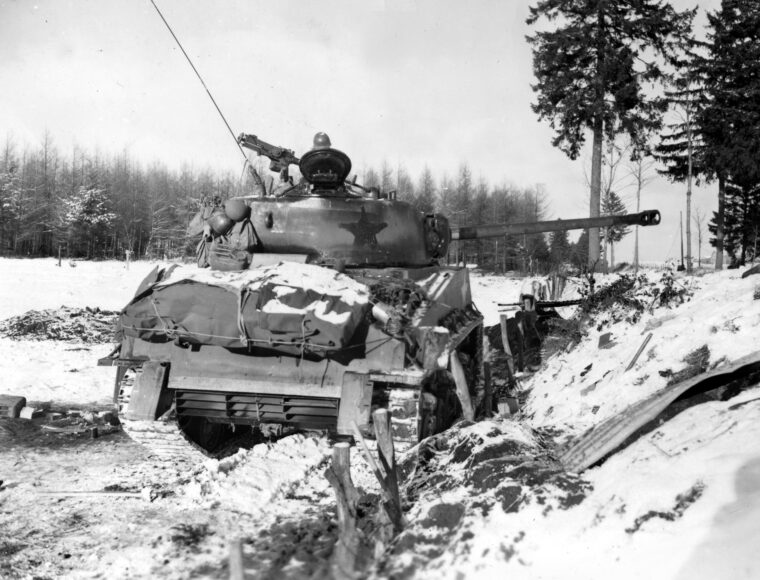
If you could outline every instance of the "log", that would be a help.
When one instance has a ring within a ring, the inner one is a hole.
[[[450,362],[451,372],[456,385],[456,392],[463,410],[463,417],[467,420],[474,421],[474,412],[464,370],[455,350],[450,356]]]

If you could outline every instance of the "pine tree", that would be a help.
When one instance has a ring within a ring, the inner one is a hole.
[[[19,164],[12,141],[9,137],[6,141],[0,161],[0,253],[14,249],[15,239],[18,232],[18,223],[21,216],[21,176],[19,170]]]
[[[379,184],[381,192],[386,193],[396,189],[396,182],[393,170],[387,160],[383,160],[382,163],[380,173],[380,184]]]
[[[602,149],[604,139],[613,140],[617,133],[628,133],[633,143],[640,143],[643,134],[660,128],[666,104],[664,99],[642,89],[645,84],[659,82],[663,76],[661,57],[673,59],[688,36],[695,10],[676,12],[669,3],[658,0],[539,0],[530,10],[528,24],[533,25],[543,18],[549,22],[560,22],[554,30],[537,32],[528,38],[533,47],[533,64],[537,82],[533,87],[539,98],[532,108],[541,119],[548,119],[556,134],[552,142],[572,159],[577,159],[586,138],[585,133],[588,129],[592,134],[592,161],[590,203],[590,217],[600,215]],[[589,237],[589,264],[595,264],[599,258],[598,229],[593,228]]]
[[[433,178],[432,173],[427,164],[423,170],[418,183],[417,190],[413,203],[417,209],[424,213],[432,213],[435,208],[435,182]]]
[[[698,122],[705,146],[705,164],[718,181],[718,208],[710,230],[715,236],[710,243],[716,247],[716,269],[721,269],[726,233],[726,202],[728,183],[741,184],[741,187],[750,187],[760,182],[760,164],[756,161],[760,155],[760,5],[754,0],[723,0],[720,10],[708,14],[709,28],[706,57],[701,59],[698,65],[708,102],[698,115]]]
[[[674,182],[686,182],[686,271],[692,273],[691,219],[692,184],[695,178],[708,175],[704,162],[704,146],[698,123],[699,114],[706,104],[706,95],[695,64],[699,60],[692,47],[679,63],[679,69],[671,80],[671,89],[664,93],[677,120],[666,125],[666,129],[660,136],[661,140],[655,149],[655,157],[664,167],[658,171]]]
[[[364,171],[362,179],[362,185],[367,188],[380,187],[381,182],[380,178],[374,168],[370,167]]]
[[[753,260],[756,256],[760,225],[760,184],[748,185],[750,184],[740,185],[729,181],[725,189],[724,233],[724,249],[731,258],[730,267],[736,267],[745,265],[748,259]],[[709,231],[715,235],[717,228],[716,215],[708,226]],[[713,239],[711,243],[715,245]]]
[[[582,270],[589,262],[588,256],[589,242],[589,229],[584,229],[575,244],[572,246],[570,254],[570,262]]]
[[[397,192],[397,199],[412,202],[415,197],[414,184],[406,169],[402,166],[398,166],[396,174],[396,184],[394,188]]]
[[[604,228],[602,237],[603,243],[607,244],[610,248],[609,259],[610,267],[614,267],[614,245],[622,240],[631,231],[628,225],[615,225]],[[603,197],[601,205],[602,215],[623,215],[627,213],[625,205],[619,195],[613,190],[608,190]]]
[[[85,255],[89,258],[94,256],[101,242],[107,238],[109,230],[116,218],[116,214],[110,210],[110,202],[105,190],[94,187],[87,188],[82,186],[76,193],[65,201],[63,217],[64,223],[69,226],[69,247],[75,249],[76,254]]]
[[[570,258],[571,250],[571,245],[569,239],[569,232],[565,230],[550,232],[549,249],[552,268],[559,268]]]

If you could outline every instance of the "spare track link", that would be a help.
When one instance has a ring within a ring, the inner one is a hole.
[[[131,439],[140,444],[151,454],[163,460],[176,461],[195,464],[210,458],[199,446],[187,439],[177,423],[175,414],[171,411],[170,418],[163,418],[152,421],[124,419],[134,385],[142,370],[141,368],[130,367],[125,372],[120,382],[118,400],[118,410],[122,427],[124,431]]]

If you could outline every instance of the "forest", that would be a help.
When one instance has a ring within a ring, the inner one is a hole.
[[[157,161],[143,165],[124,153],[108,157],[76,148],[69,154],[62,154],[49,135],[44,135],[37,147],[21,146],[6,136],[0,155],[0,247],[3,256],[58,256],[81,259],[123,258],[128,249],[134,257],[175,259],[192,256],[198,240],[186,237],[187,225],[203,203],[218,197],[222,200],[239,195],[250,195],[253,187],[240,174],[222,173],[185,166],[176,171]],[[403,167],[394,169],[384,162],[379,168],[367,168],[359,172],[357,180],[366,187],[377,187],[384,192],[396,192],[397,199],[409,202],[425,213],[440,212],[448,216],[453,226],[487,223],[517,223],[546,219],[546,194],[540,187],[524,188],[509,185],[493,186],[482,179],[475,181],[468,166],[463,163],[455,176],[435,176],[427,168],[414,180]],[[501,240],[468,241],[452,245],[451,261],[471,261],[496,271],[518,270],[540,272],[566,262],[584,263],[585,253],[570,243],[568,233],[543,235],[514,236]],[[271,179],[263,165],[254,161],[260,175]]]

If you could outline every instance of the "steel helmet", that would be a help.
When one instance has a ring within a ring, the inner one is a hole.
[[[329,137],[326,133],[322,132],[318,132],[314,137],[313,142],[313,149],[323,149],[331,147],[331,142]]]
[[[239,222],[245,219],[249,216],[250,210],[249,206],[244,201],[240,199],[233,198],[228,200],[224,204],[224,210],[226,215],[232,220],[236,222]]]
[[[224,213],[216,213],[207,222],[215,234],[220,235],[224,235],[229,232],[234,224],[233,220]]]

